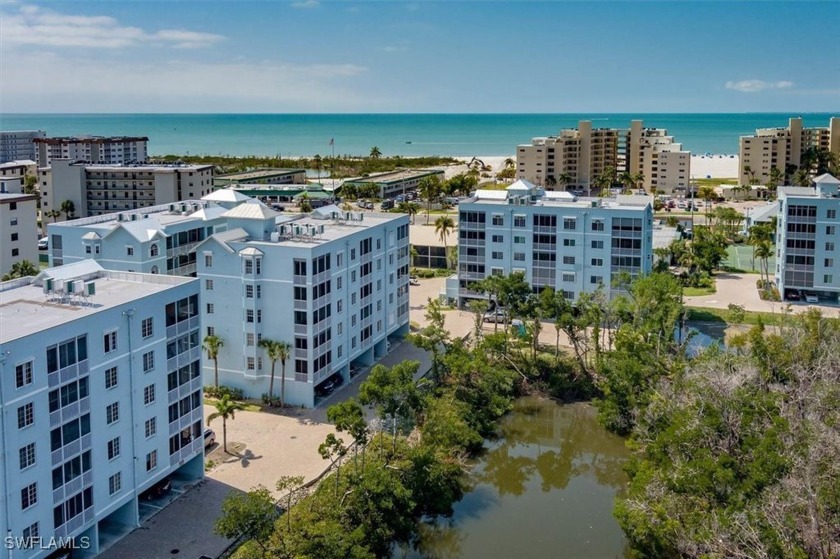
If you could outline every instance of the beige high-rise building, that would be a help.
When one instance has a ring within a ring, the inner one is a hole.
[[[35,149],[36,161],[40,167],[48,167],[53,159],[69,159],[101,164],[145,163],[147,159],[147,151],[148,137],[118,137],[80,136],[76,137],[35,138],[33,142]]]
[[[828,127],[803,128],[802,118],[790,118],[788,127],[782,128],[773,128],[757,129],[754,135],[741,137],[739,143],[739,152],[740,164],[739,175],[741,184],[748,184],[752,181],[762,185],[768,182],[772,168],[776,168],[783,174],[790,174],[800,166],[803,153],[810,148],[820,148],[828,150],[840,158],[840,117],[831,117]]]
[[[598,128],[593,130],[591,121],[580,121],[577,129],[564,129],[556,136],[533,138],[531,144],[518,145],[517,150],[517,177],[552,190],[587,190],[594,187],[595,180],[606,168],[613,167],[618,175],[626,171],[634,175],[643,174],[643,180],[640,185],[651,191],[664,191],[669,193],[681,187],[687,187],[690,176],[690,153],[682,149],[682,145],[674,142],[664,129],[644,128],[641,120],[632,121],[630,129]]]

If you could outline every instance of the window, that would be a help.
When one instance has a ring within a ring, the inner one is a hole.
[[[825,274],[823,280],[824,280],[823,283],[825,284],[829,284],[833,283],[833,275],[831,274]]]
[[[11,242],[18,241],[18,233],[12,233],[11,236]]]
[[[835,235],[836,233],[836,226],[826,226],[826,235],[831,236]]]
[[[211,326],[208,326],[207,329],[207,336],[214,336],[215,334],[215,328]]]
[[[593,220],[591,224],[591,230],[594,231],[604,231],[604,221],[602,220]]]
[[[564,256],[563,259],[563,264],[570,265],[574,265],[575,263],[575,257],[573,256]]]
[[[206,279],[205,282],[205,289],[208,291],[212,291],[214,287],[214,281],[211,279]]]
[[[209,267],[208,268],[213,266],[213,255],[210,253],[205,253],[204,256],[204,261],[205,267]]]
[[[145,421],[144,429],[146,438],[150,438],[156,434],[156,418],[153,417]]]
[[[336,254],[336,258],[337,266],[341,267],[342,265],[343,267],[343,252],[340,252]]]
[[[340,335],[342,334],[343,330],[343,323],[339,322],[337,326],[337,334]]]
[[[604,241],[602,240],[593,240],[591,243],[591,248],[596,249],[603,249],[604,247]]]
[[[114,402],[106,407],[106,423],[110,425],[111,424],[119,420],[119,402]]]
[[[351,348],[355,348],[357,344],[356,338],[354,335],[351,340]]]
[[[31,361],[16,365],[15,374],[16,388],[21,388],[30,384],[33,382],[32,368],[33,362]]]
[[[562,273],[562,281],[565,282],[574,282],[575,280],[575,274],[573,273]]]
[[[341,313],[343,308],[343,302],[342,300],[338,300],[336,304],[336,307],[337,313]]]
[[[11,251],[11,256],[14,257],[19,256],[19,249],[17,248],[13,248]]]
[[[154,450],[146,455],[146,472],[151,471],[157,467],[157,452],[158,451]]]
[[[824,267],[829,268],[833,267],[834,265],[834,259],[832,258],[828,258],[824,259]]]
[[[144,387],[144,405],[149,405],[155,401],[155,384]]]
[[[833,252],[835,249],[835,243],[833,242],[826,242],[825,246],[825,250],[828,252]]]
[[[590,283],[593,284],[599,284],[603,283],[603,277],[601,276],[590,276]]]
[[[25,469],[35,464],[35,443],[31,443],[19,449],[19,462],[21,470]]]
[[[255,341],[253,333],[246,333],[246,346],[254,346]]]
[[[111,331],[113,332],[106,333],[103,338],[104,348],[104,353],[109,353],[117,349],[117,331]]]
[[[245,260],[244,265],[245,263],[245,274],[253,274],[253,261],[251,260]]]
[[[526,226],[526,219],[524,215],[515,215],[513,219],[514,219],[514,227],[523,228]]]
[[[120,437],[117,437],[107,442],[107,455],[109,460],[112,460],[120,455]]]
[[[592,258],[591,261],[591,265],[594,266],[603,266],[603,259],[601,258]]]
[[[252,357],[247,357],[247,370],[255,370],[255,359]]]
[[[826,216],[827,219],[836,219],[837,216],[836,209],[827,209]]]
[[[149,351],[151,352],[144,353],[142,357],[143,363],[143,372],[147,372],[151,371],[154,367],[154,351]]]
[[[141,324],[141,334],[142,338],[147,338],[153,336],[153,318],[150,317],[143,320]]]
[[[493,226],[504,226],[504,216],[499,214],[493,214],[492,217],[492,221],[491,221]]]
[[[118,381],[117,367],[111,367],[105,371],[105,388],[108,389],[112,388],[116,386]]]
[[[213,314],[214,312],[214,304],[212,303],[207,303],[206,306],[206,310],[207,314]]]
[[[18,218],[16,217],[10,219],[10,226],[17,226],[18,222]]]
[[[493,243],[503,243],[504,241],[504,236],[502,235],[492,235],[491,239]]]
[[[563,229],[566,230],[575,230],[576,228],[576,219],[574,218],[563,218]]]
[[[25,510],[37,503],[37,483],[33,483],[21,489],[21,509]]]
[[[575,297],[575,292],[562,290],[562,292],[563,298],[569,300],[573,300]]]
[[[30,425],[34,424],[34,406],[31,402],[17,408],[18,429],[21,429]]]
[[[503,252],[492,252],[492,256],[491,254],[492,259],[497,260],[502,260],[503,258]]]
[[[343,278],[342,277],[338,277],[336,281],[336,283],[337,289],[341,289],[343,281],[342,283]]]
[[[491,268],[491,275],[494,276],[504,276],[504,269],[502,268],[497,268],[493,267],[495,268]]]
[[[525,237],[523,236],[514,236],[514,243],[517,244],[524,244],[526,241]]]
[[[351,272],[351,282],[356,282],[356,271],[354,270],[352,271]]]
[[[355,261],[356,257],[356,249],[354,248],[355,249],[351,249],[350,257],[351,261]]]
[[[39,524],[40,523],[36,522],[23,530],[23,534],[24,546],[29,547],[34,547],[39,540]]]
[[[258,308],[257,313],[257,323],[261,323],[262,310]]]
[[[121,490],[121,472],[117,472],[117,473],[109,477],[109,495],[113,495]]]
[[[570,239],[567,238],[563,239],[563,246],[568,247],[574,247],[575,245],[575,239]]]
[[[87,254],[91,254],[92,252],[92,248],[90,245],[86,245],[85,248],[85,253]]]
[[[520,253],[516,252],[518,253],[514,253],[513,257],[514,261],[525,261],[525,253]]]
[[[129,256],[133,256],[134,254],[134,247],[130,246],[127,246],[126,249],[126,254]]]

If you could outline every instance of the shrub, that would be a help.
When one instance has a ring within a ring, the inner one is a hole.
[[[233,400],[243,400],[245,399],[243,390],[238,388],[228,387],[223,385],[218,387],[210,385],[204,388],[205,396],[216,399],[221,399],[224,395],[228,395]]]
[[[261,397],[263,404],[274,407],[279,407],[281,402],[279,397],[276,396],[272,397],[267,393],[263,393]]]

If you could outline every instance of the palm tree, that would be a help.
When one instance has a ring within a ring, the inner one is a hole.
[[[419,253],[414,246],[415,245],[410,245],[409,251],[410,257],[411,266],[417,266],[417,259],[419,255]]]
[[[290,355],[291,347],[289,343],[267,339],[263,339],[257,344],[266,350],[267,355],[272,364],[269,391],[269,401],[273,400],[273,391],[275,376],[275,368],[277,360],[281,361],[281,389],[280,406],[283,407],[285,394],[285,377],[286,361]]]
[[[772,247],[769,241],[762,241],[755,246],[755,256],[761,261],[760,276],[762,280],[762,286],[765,287],[767,282],[769,282],[769,259],[773,253]]]
[[[245,410],[244,404],[240,402],[232,400],[229,394],[224,394],[220,399],[213,404],[217,411],[208,416],[207,421],[208,426],[214,419],[221,417],[223,422],[223,449],[228,454],[226,435],[226,423],[228,419],[235,420],[235,412]]]
[[[75,211],[75,204],[70,200],[64,200],[60,205],[59,211],[65,214],[67,219],[73,219]]]
[[[378,146],[373,146],[370,151],[370,158],[373,159],[378,159],[380,158],[382,154]]]
[[[619,175],[618,180],[625,188],[625,190],[631,190],[635,185],[635,176],[629,172],[625,171]]]
[[[418,186],[418,190],[421,196],[426,199],[427,205],[427,226],[429,222],[432,201],[438,198],[441,192],[441,184],[439,178],[436,176],[429,176],[431,177],[426,177],[421,180]]]
[[[308,213],[312,212],[313,208],[311,203],[307,192],[302,192],[304,193],[300,194],[298,204],[301,212]]]
[[[510,168],[515,167],[515,160],[509,157],[504,160],[503,164],[505,168]]]
[[[755,172],[752,170],[750,165],[745,165],[743,168],[743,173],[747,175],[748,175],[749,179],[748,180],[748,184],[752,184],[753,181],[755,177]]]
[[[717,195],[713,187],[708,185],[704,185],[699,188],[698,192],[698,196],[705,200],[706,225],[709,226],[710,222],[710,215],[711,201],[716,198]]]
[[[776,191],[778,186],[784,179],[784,174],[779,168],[775,167],[771,167],[769,174],[769,178],[766,184],[767,190],[768,188],[768,193],[771,197],[775,197]]]
[[[440,239],[444,243],[445,253],[448,253],[447,238],[456,227],[455,223],[451,217],[447,215],[442,215],[437,218],[435,224],[435,232],[439,234]]]
[[[412,224],[414,224],[416,215],[418,211],[419,207],[416,203],[412,202],[400,202],[397,207],[398,211],[408,214]]]
[[[217,388],[219,386],[218,369],[218,357],[219,351],[224,345],[224,340],[214,334],[206,336],[203,341],[203,348],[206,352],[207,350],[208,358],[214,360],[214,383]]]
[[[556,178],[557,182],[560,184],[562,189],[565,190],[568,185],[573,182],[573,177],[567,173],[560,173]]]
[[[313,160],[314,166],[317,172],[317,179],[319,183],[320,181],[320,173],[322,166],[322,157],[318,154],[316,154],[313,158]]]
[[[554,175],[548,175],[545,180],[546,186],[553,189],[553,187],[557,185],[557,180]]]
[[[31,262],[24,259],[13,264],[9,272],[1,278],[4,281],[37,275],[39,272],[38,268]]]
[[[810,174],[806,168],[801,168],[794,173],[793,181],[796,185],[805,187],[810,186]]]
[[[54,223],[55,223],[58,217],[60,217],[62,212],[59,210],[51,210],[44,212],[44,214],[47,218],[52,218]]]
[[[632,179],[637,188],[642,189],[644,189],[645,176],[643,172],[639,171],[641,172],[639,172],[632,176]]]

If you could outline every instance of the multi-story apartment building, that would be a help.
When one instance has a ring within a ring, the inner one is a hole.
[[[444,170],[432,170],[406,170],[389,172],[374,174],[364,177],[348,179],[343,183],[345,185],[359,187],[367,185],[374,185],[378,190],[378,198],[393,198],[400,194],[416,190],[422,180],[426,178],[436,177],[443,182],[445,175]]]
[[[754,135],[741,137],[739,143],[739,176],[741,184],[749,184],[754,181],[762,185],[766,184],[770,178],[771,169],[775,168],[783,174],[788,174],[788,169],[800,167],[802,156],[808,148],[823,148],[840,157],[840,117],[831,117],[828,127],[804,128],[802,118],[790,118],[788,126],[784,128],[776,128],[758,129]]]
[[[652,267],[652,197],[642,195],[620,196],[613,198],[578,198],[566,192],[547,192],[526,181],[519,180],[505,190],[478,190],[473,198],[459,204],[459,244],[457,293],[447,291],[448,297],[463,303],[465,299],[485,296],[475,290],[473,284],[491,275],[505,275],[522,271],[535,293],[550,286],[570,300],[575,300],[581,292],[592,292],[602,284],[608,295],[616,291],[612,281],[624,273],[634,276],[649,273]]]
[[[80,136],[76,137],[35,138],[33,142],[35,149],[35,159],[40,167],[48,167],[54,159],[68,159],[100,164],[146,163],[147,157],[147,151],[148,137],[114,137]]]
[[[105,271],[95,263],[88,261],[46,270],[37,276],[0,283],[0,379],[2,499],[0,522],[11,548],[4,552],[12,559],[39,559],[55,552],[51,538],[71,539],[84,557],[97,554],[105,544],[140,525],[140,495],[168,476],[174,485],[203,478],[203,425],[197,279]]]
[[[24,190],[27,175],[36,176],[37,169],[34,161],[28,160],[16,160],[0,164],[0,192],[17,193],[22,193]]]
[[[7,274],[15,263],[26,260],[37,266],[39,261],[37,246],[38,241],[36,196],[31,195],[0,192],[0,276]]]
[[[136,165],[101,165],[56,158],[49,167],[38,170],[42,204],[44,211],[57,210],[65,200],[72,201],[75,207],[74,217],[85,217],[146,208],[153,206],[200,198],[213,190],[213,165],[162,164]]]
[[[777,252],[775,277],[778,288],[783,297],[787,298],[790,292],[812,292],[820,298],[836,303],[840,294],[840,180],[825,173],[814,180],[813,187],[782,187],[778,188]]]
[[[661,191],[670,193],[679,188],[687,188],[690,177],[690,153],[683,150],[681,144],[674,142],[664,129],[644,128],[642,120],[633,120],[629,129],[600,128],[593,129],[591,121],[580,121],[577,129],[564,129],[556,136],[533,138],[531,144],[517,146],[517,177],[551,189],[568,190],[590,190],[596,178],[610,166],[618,173],[644,173],[644,187],[650,192]]]
[[[223,215],[232,205],[223,205],[208,199],[218,198],[215,192],[201,200],[194,200],[148,207],[141,210],[87,217],[48,225],[50,265],[54,266],[92,259],[107,269],[156,274],[196,276],[196,262],[195,247],[212,234],[225,229]]]
[[[46,132],[39,130],[28,130],[26,131],[12,131],[0,132],[0,163],[4,163],[19,160],[36,160],[37,151],[35,147],[34,140],[46,137]]]
[[[352,214],[330,205],[308,215],[284,216],[260,203],[242,203],[224,214],[228,230],[212,235],[196,248],[198,274],[201,284],[201,311],[203,335],[218,335],[225,343],[218,356],[219,383],[240,388],[253,398],[268,392],[271,364],[259,341],[264,338],[289,343],[293,349],[286,369],[285,394],[288,404],[314,406],[315,388],[336,373],[349,380],[351,363],[369,364],[388,351],[390,336],[401,336],[408,332],[408,271],[409,267],[408,216],[392,214]],[[212,384],[214,372],[213,362],[205,360],[205,378]],[[279,394],[281,367],[278,363],[275,395]]]

